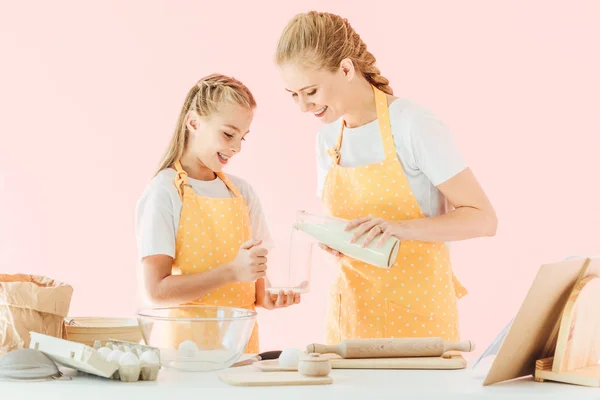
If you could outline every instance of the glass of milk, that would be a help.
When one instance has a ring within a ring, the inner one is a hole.
[[[312,237],[294,228],[291,228],[288,237],[282,237],[277,240],[273,240],[267,247],[269,251],[267,258],[267,273],[266,286],[268,291],[274,294],[283,291],[287,293],[290,291],[301,294],[308,293],[310,289],[311,271],[313,263],[313,256],[318,252],[314,250],[318,244]]]

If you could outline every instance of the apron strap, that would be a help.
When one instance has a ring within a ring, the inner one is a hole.
[[[174,163],[177,173],[175,180],[175,185],[179,194],[182,199],[186,189],[191,190],[193,189],[189,183],[188,175],[183,169],[180,160],[176,160]],[[228,177],[224,174],[218,171],[216,174],[218,178],[222,180],[228,188],[237,198],[241,198],[242,196],[238,189],[233,185]]]
[[[380,129],[381,137],[386,161],[392,161],[397,160],[397,155],[391,128],[387,98],[385,93],[374,86],[373,89],[375,97],[377,116]]]
[[[342,117],[336,145],[328,150],[328,154],[332,159],[332,163],[335,165],[339,165],[340,159],[341,158],[340,153],[343,135],[343,131],[345,126],[345,122]]]
[[[387,99],[386,94],[382,91],[372,85],[375,97],[376,109],[377,117],[386,161],[392,161],[397,160],[397,155],[391,128]],[[338,165],[341,157],[340,153],[345,125],[345,122],[342,118],[336,145],[328,150],[328,153],[332,159],[333,165]]]
[[[183,199],[186,189],[192,189],[189,183],[188,177],[187,173],[183,169],[180,160],[175,160],[174,165],[177,171],[177,174],[174,182],[180,197]]]
[[[233,193],[235,197],[239,198],[243,197],[238,189],[223,172],[216,172],[217,177],[221,179],[232,193]]]

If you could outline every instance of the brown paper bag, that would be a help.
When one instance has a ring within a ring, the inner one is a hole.
[[[0,356],[10,351],[29,346],[31,331],[60,338],[64,337],[64,319],[68,314],[73,290],[71,286],[47,277],[22,274],[0,274]]]

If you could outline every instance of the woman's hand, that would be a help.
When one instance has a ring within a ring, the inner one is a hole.
[[[362,235],[367,234],[364,239],[361,247],[367,247],[374,239],[379,238],[375,246],[379,247],[392,236],[401,239],[401,223],[388,221],[381,218],[367,217],[351,220],[344,230],[349,231],[354,229],[354,233],[350,242],[355,243]]]
[[[338,261],[339,260],[343,257],[343,254],[336,250],[322,243],[319,243],[319,247],[323,250],[335,257]]]
[[[377,246],[381,246],[391,235],[403,241],[412,240],[431,242],[460,241],[473,238],[495,236],[497,228],[497,218],[494,210],[469,167],[437,187],[450,203],[454,209],[444,214],[432,217],[410,219],[392,222],[379,218],[369,217],[356,219],[349,222],[345,230],[355,229],[353,243],[362,235],[367,233],[362,246],[366,246],[378,236]]]

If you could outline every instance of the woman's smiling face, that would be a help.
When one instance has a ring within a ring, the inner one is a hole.
[[[303,67],[293,64],[286,63],[280,66],[281,75],[287,90],[291,95],[300,108],[301,112],[309,112],[326,124],[333,122],[340,118],[344,113],[344,89],[348,83],[348,78],[343,72],[341,68],[337,71],[331,72],[325,69],[319,69],[307,67]]]

